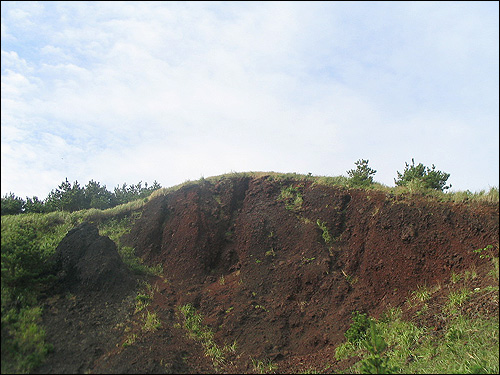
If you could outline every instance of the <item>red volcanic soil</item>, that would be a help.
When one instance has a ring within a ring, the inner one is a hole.
[[[428,197],[395,195],[375,190],[349,189],[316,184],[308,180],[278,180],[268,177],[225,177],[216,183],[206,180],[154,198],[145,205],[131,232],[122,237],[122,243],[133,247],[147,265],[163,265],[163,276],[147,279],[155,289],[152,303],[143,312],[133,312],[137,288],[125,293],[103,295],[76,292],[69,297],[53,298],[47,301],[44,317],[49,342],[53,340],[55,349],[38,372],[143,373],[175,373],[254,372],[252,360],[270,360],[278,366],[276,372],[297,372],[313,369],[320,371],[328,364],[336,368],[335,348],[344,341],[344,332],[350,327],[352,311],[361,311],[377,318],[388,306],[402,306],[411,292],[422,286],[448,282],[452,272],[459,273],[474,268],[481,275],[491,268],[490,262],[472,251],[499,242],[499,205],[443,202]],[[203,317],[203,324],[212,328],[219,346],[236,342],[236,351],[226,355],[226,363],[216,368],[199,342],[187,337],[178,308],[190,302]],[[156,312],[162,327],[155,331],[144,331],[142,314],[146,311]],[[133,334],[137,335],[131,345],[122,345]],[[279,194],[287,187],[292,195],[287,198]]]

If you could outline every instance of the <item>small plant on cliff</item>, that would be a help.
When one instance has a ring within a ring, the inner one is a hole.
[[[376,170],[369,168],[368,165],[369,160],[361,159],[355,162],[356,168],[351,170],[347,171],[349,178],[348,182],[350,186],[357,187],[366,187],[373,183],[373,176],[376,172]]]
[[[298,211],[302,207],[303,199],[301,194],[297,187],[291,185],[282,189],[278,198],[279,201],[284,201],[286,209],[293,211]]]
[[[330,235],[327,227],[325,222],[321,222],[318,218],[317,223],[318,227],[322,230],[322,237],[327,245],[329,243],[332,241],[332,237]]]
[[[255,371],[260,374],[271,373],[272,373],[277,370],[277,365],[275,364],[269,359],[267,361],[257,360],[256,360],[252,358],[253,359],[251,359],[254,370]]]
[[[363,344],[370,354],[370,355],[361,361],[361,372],[365,374],[389,374],[394,373],[398,370],[394,367],[388,365],[389,359],[384,353],[384,352],[387,347],[387,344],[382,336],[377,331],[376,326],[374,321],[370,320],[370,331],[369,335]]]
[[[365,339],[367,335],[367,331],[370,326],[370,319],[366,313],[361,313],[355,310],[352,314],[352,323],[349,329],[344,334],[347,340],[352,343],[355,344]]]
[[[452,186],[445,186],[450,174],[437,170],[433,164],[431,168],[424,166],[421,162],[416,166],[413,157],[412,159],[412,164],[405,163],[405,168],[402,174],[398,170],[397,172],[398,177],[395,181],[396,186],[407,186],[411,188],[422,189],[433,189],[441,191],[448,189]]]
[[[203,325],[202,322],[202,315],[197,312],[195,307],[188,303],[178,308],[184,319],[184,328],[187,330],[190,337],[200,342],[204,348],[206,356],[211,358],[212,362],[215,367],[220,367],[226,362],[225,355],[226,352],[232,352],[236,350],[236,342],[231,345],[226,345],[223,347],[218,346],[214,339],[214,333],[211,328]]]
[[[161,327],[161,323],[155,312],[152,313],[148,311],[143,315],[144,323],[143,330],[146,331],[155,331]]]

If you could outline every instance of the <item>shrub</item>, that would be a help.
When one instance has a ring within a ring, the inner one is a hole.
[[[421,188],[433,189],[442,191],[450,188],[452,186],[445,186],[446,182],[450,175],[441,171],[435,169],[434,165],[430,168],[425,166],[421,163],[415,166],[414,160],[412,157],[412,166],[405,162],[405,170],[401,173],[397,171],[398,178],[394,180],[397,186],[407,186],[412,185],[413,187],[417,186]]]
[[[365,374],[388,374],[395,373],[398,369],[389,365],[389,358],[383,353],[387,347],[387,344],[382,336],[377,331],[376,324],[372,321],[370,321],[370,334],[364,342],[363,340],[363,344],[370,354],[370,355],[362,360],[360,371]]]
[[[360,342],[366,338],[368,329],[370,328],[370,318],[365,313],[361,313],[355,310],[352,314],[352,323],[349,329],[345,332],[345,336],[348,341],[354,344]]]

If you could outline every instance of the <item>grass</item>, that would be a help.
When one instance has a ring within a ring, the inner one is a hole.
[[[481,288],[467,288],[467,284],[472,278],[461,277],[460,280],[451,280],[447,286],[450,289],[445,299],[432,297],[434,292],[443,289],[441,285],[435,288],[420,286],[411,295],[413,300],[425,302],[415,315],[420,318],[418,323],[409,318],[405,318],[403,308],[389,308],[378,320],[370,318],[375,324],[377,332],[388,346],[380,357],[386,361],[387,367],[395,373],[499,373],[499,315],[483,315],[469,308],[475,306],[473,296],[477,293],[487,293],[491,301],[498,301],[498,287],[496,278],[494,285]],[[371,355],[364,346],[366,324],[362,324],[363,314],[357,314],[346,336],[350,338],[336,348],[336,356],[338,360],[354,357],[359,359],[357,363],[344,371],[344,373],[359,373],[366,369],[366,364]],[[426,322],[436,322],[436,317],[441,324],[440,330]],[[410,309],[416,306],[409,303]],[[470,276],[476,271],[472,270]],[[456,285],[461,280],[462,284]]]
[[[300,210],[302,208],[303,198],[301,193],[296,186],[289,185],[291,186],[285,187],[281,190],[280,194],[276,200],[285,202],[285,206],[287,210],[290,210],[295,212]]]
[[[416,290],[412,292],[413,298],[421,302],[424,302],[430,299],[431,297],[431,293],[426,285],[422,285],[424,286],[418,286]]]
[[[264,360],[256,360],[252,358],[251,358],[253,369],[255,372],[260,374],[273,373],[277,370],[277,365],[273,363],[270,359]]]
[[[317,223],[318,227],[322,230],[322,237],[326,244],[329,244],[332,240],[332,238],[330,234],[326,225],[326,222],[321,222],[318,218]]]
[[[203,318],[190,303],[178,307],[178,310],[183,318],[183,327],[191,338],[201,343],[205,351],[205,355],[211,359],[215,368],[219,368],[226,363],[226,353],[235,353],[237,345],[235,340],[232,345],[226,345],[221,347],[214,341],[214,334],[211,328],[202,323]]]
[[[135,313],[139,312],[143,310],[148,306],[149,306],[154,297],[154,293],[158,291],[158,287],[157,286],[153,287],[149,283],[145,282],[143,282],[143,291],[138,292],[138,293],[135,299],[136,301]]]
[[[2,359],[10,357],[10,361],[1,361],[1,369],[2,373],[28,373],[42,363],[48,353],[53,349],[52,345],[45,341],[45,331],[39,324],[41,320],[42,309],[39,307],[33,307],[29,308],[22,308],[18,313],[12,308],[6,315],[2,310]],[[4,334],[4,327],[7,329]]]
[[[161,327],[161,323],[156,313],[147,311],[143,315],[144,324],[143,326],[143,330],[147,332],[152,332],[157,330]]]

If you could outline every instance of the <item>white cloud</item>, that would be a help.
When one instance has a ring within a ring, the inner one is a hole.
[[[2,151],[6,147],[6,158],[2,157],[2,191],[19,189],[43,196],[67,177],[83,184],[92,178],[109,186],[155,179],[165,185],[231,171],[262,170],[338,175],[353,167],[357,158],[369,159],[378,172],[375,179],[391,185],[396,172],[412,157],[453,171],[452,178],[464,174],[458,185],[463,189],[498,184],[498,174],[471,168],[469,163],[484,163],[487,153],[480,149],[481,139],[497,152],[498,96],[498,71],[498,18],[483,10],[490,5],[395,3],[262,3],[60,2],[29,4],[2,4]],[[25,177],[16,176],[15,167],[27,171]],[[37,155],[37,162],[15,150]],[[49,189],[36,181],[53,181]],[[498,155],[491,159],[498,167]],[[474,155],[464,156],[463,149]]]

